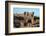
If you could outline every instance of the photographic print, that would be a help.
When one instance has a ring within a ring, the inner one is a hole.
[[[40,16],[40,12],[39,8],[13,8],[14,21],[14,26],[15,28],[28,27],[39,27],[40,25],[39,26],[40,22],[39,24]]]
[[[31,2],[24,2],[20,1],[22,2],[18,1],[6,1],[5,4],[5,33],[6,35],[10,35],[23,34],[29,34],[33,33],[31,34],[36,33],[44,33],[45,31],[45,4],[43,3]]]

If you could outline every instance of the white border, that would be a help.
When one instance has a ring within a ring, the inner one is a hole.
[[[43,6],[41,5],[37,6],[39,5],[32,6],[32,5],[27,6],[27,5],[24,6],[23,4],[19,5],[15,4],[17,5],[10,5],[9,8],[9,25],[10,23],[9,28],[9,33],[13,33],[17,32],[15,33],[20,32],[31,32],[38,31],[42,31],[43,29]],[[40,27],[36,27],[26,28],[13,28],[13,9],[14,7],[25,8],[40,8]]]

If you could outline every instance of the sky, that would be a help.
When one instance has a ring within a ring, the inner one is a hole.
[[[39,8],[13,8],[13,11],[15,14],[18,13],[30,12],[32,12],[30,13],[34,12],[34,16],[40,16],[40,12]]]

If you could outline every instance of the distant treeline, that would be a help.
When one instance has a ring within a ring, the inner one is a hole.
[[[39,17],[35,16],[34,15],[34,19],[39,19]]]

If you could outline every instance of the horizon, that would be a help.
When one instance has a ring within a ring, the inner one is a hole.
[[[20,13],[21,14],[25,12],[29,12],[30,13],[34,12],[34,16],[36,16],[40,17],[40,12],[39,8],[13,8],[13,13],[16,13],[14,14],[18,13],[19,14]]]

